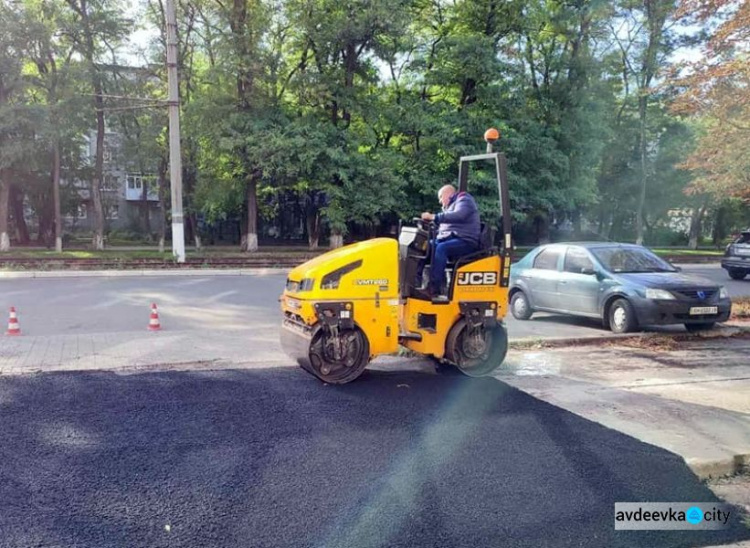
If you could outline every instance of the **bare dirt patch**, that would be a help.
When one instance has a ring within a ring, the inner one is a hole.
[[[732,303],[732,309],[731,320],[750,320],[750,297],[740,297],[738,298],[733,298]]]

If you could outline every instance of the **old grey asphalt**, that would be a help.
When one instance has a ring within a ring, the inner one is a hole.
[[[24,333],[37,336],[137,331],[146,326],[150,302],[156,302],[160,308],[164,326],[173,331],[223,332],[234,333],[277,321],[279,316],[277,299],[283,287],[284,274],[276,272],[249,276],[179,276],[175,277],[0,279],[0,307],[14,306],[18,309]],[[511,338],[527,338],[605,336],[610,334],[596,321],[539,314],[530,322],[519,322],[508,316],[507,321]],[[687,273],[698,273],[727,286],[733,296],[750,295],[750,281],[731,281],[717,265],[692,265],[683,269]]]

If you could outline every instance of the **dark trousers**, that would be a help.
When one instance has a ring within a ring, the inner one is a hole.
[[[445,279],[445,270],[448,261],[454,261],[459,258],[477,251],[478,244],[452,236],[441,240],[431,240],[430,245],[434,252],[434,256],[430,271],[430,289],[433,294],[440,293]],[[425,261],[421,261],[418,270],[418,280],[421,282]]]

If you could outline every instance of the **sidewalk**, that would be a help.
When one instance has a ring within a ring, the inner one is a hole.
[[[508,356],[508,368],[497,378],[534,396],[586,418],[682,456],[695,474],[702,478],[734,474],[750,464],[750,339],[729,339],[682,343],[676,351],[650,351],[611,344],[597,347],[515,352]]]
[[[277,325],[269,326],[233,332],[214,332],[204,337],[194,331],[162,331],[158,332],[140,331],[75,335],[4,337],[0,340],[0,375],[8,375],[58,371],[155,369],[194,368],[212,369],[251,366],[255,364],[264,366],[295,365],[282,353],[278,339]]]
[[[169,276],[176,276],[180,277],[189,276],[252,276],[283,273],[289,272],[290,268],[280,268],[261,267],[257,268],[190,268],[156,269],[106,270],[62,270],[40,271],[36,270],[22,271],[0,270],[0,279],[41,278],[55,278],[118,277]]]

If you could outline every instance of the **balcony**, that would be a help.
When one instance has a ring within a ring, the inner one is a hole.
[[[146,200],[150,202],[155,202],[159,200],[158,191],[158,182],[155,176],[141,175],[127,175],[126,190],[126,199],[129,201],[140,201],[143,199],[144,185],[146,189]]]

